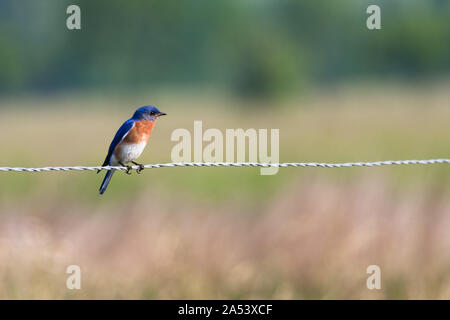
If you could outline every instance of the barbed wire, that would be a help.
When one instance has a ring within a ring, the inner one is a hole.
[[[332,168],[355,167],[371,167],[395,165],[407,165],[418,164],[422,165],[437,164],[450,164],[450,159],[430,159],[426,160],[394,160],[367,162],[324,163],[316,162],[305,162],[295,163],[297,162],[273,163],[243,162],[232,163],[234,162],[198,162],[176,163],[148,164],[144,166],[145,169],[149,169],[173,167],[263,167],[267,168],[272,167],[277,167],[281,168],[290,167],[309,167]],[[86,171],[109,170],[115,169],[118,170],[127,170],[127,167],[119,166],[55,166],[53,167],[42,167],[38,168],[20,167],[0,167],[0,172],[37,172],[60,171]],[[130,166],[134,170],[139,168],[139,166]]]

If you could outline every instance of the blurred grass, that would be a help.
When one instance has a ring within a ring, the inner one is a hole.
[[[159,121],[147,149],[140,160],[144,163],[170,162],[170,152],[175,143],[170,141],[170,133],[177,128],[186,128],[193,132],[193,120],[203,120],[203,129],[214,127],[225,132],[225,128],[280,128],[280,161],[326,161],[330,162],[349,161],[370,161],[392,159],[418,159],[444,157],[449,155],[447,136],[450,132],[448,121],[450,115],[448,88],[434,89],[424,88],[420,89],[400,88],[396,91],[388,87],[375,91],[361,90],[355,92],[344,88],[333,92],[319,92],[297,102],[292,101],[270,108],[253,109],[241,111],[242,102],[211,98],[177,97],[172,100],[164,96],[159,97],[154,103],[170,115]],[[124,120],[128,118],[139,104],[117,106],[121,102],[107,100],[100,104],[97,98],[71,99],[64,96],[35,102],[31,99],[20,102],[4,102],[0,124],[4,133],[0,138],[0,148],[8,151],[3,154],[1,165],[8,166],[97,165],[102,163],[109,144],[116,130]],[[149,186],[158,189],[218,201],[227,201],[231,198],[250,199],[265,197],[296,176],[324,169],[284,169],[274,176],[259,176],[259,169],[237,168],[186,168],[148,170],[141,176],[128,177],[120,173],[116,174],[110,188],[102,200],[121,199],[127,200],[138,189]],[[58,173],[36,174],[11,173],[3,175],[0,184],[3,194],[9,197],[21,197],[24,191],[30,196],[45,193],[92,202],[98,198],[95,192],[101,180],[100,175],[85,173]],[[449,176],[446,166],[416,167],[403,168],[377,168],[368,170],[385,173],[401,183],[413,183],[422,179],[424,175],[431,175],[442,183],[448,182]],[[328,170],[327,175],[340,179],[350,175],[358,175],[368,169],[353,169]],[[150,98],[140,98],[148,102]]]
[[[450,265],[448,228],[450,170],[445,165],[397,167],[328,169],[309,168],[283,169],[275,176],[261,176],[256,168],[179,168],[146,170],[139,176],[116,173],[106,194],[99,198],[97,191],[103,175],[89,172],[45,173],[0,173],[0,277],[5,285],[0,290],[0,298],[387,298],[447,298]],[[170,133],[177,128],[193,129],[193,120],[203,120],[203,128],[280,128],[280,161],[364,161],[450,157],[449,140],[450,92],[448,83],[421,87],[393,85],[331,88],[273,106],[243,108],[243,101],[212,94],[159,94],[153,99],[144,93],[133,96],[85,96],[72,93],[55,97],[26,97],[1,101],[0,135],[1,166],[101,165],[116,128],[140,105],[153,103],[169,115],[158,122],[149,145],[140,159],[143,163],[170,162],[170,152],[175,143],[170,141]],[[83,273],[83,289],[77,293],[65,289],[65,266],[79,263]],[[365,288],[365,268],[370,264],[379,264],[383,271],[383,290],[374,293]]]

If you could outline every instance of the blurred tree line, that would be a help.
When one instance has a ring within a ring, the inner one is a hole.
[[[274,97],[301,90],[304,86],[367,77],[396,77],[410,80],[447,75],[450,69],[450,0],[343,0],[339,1],[319,0],[187,0],[183,1],[115,0],[22,0],[0,0],[0,93],[5,94],[24,90],[38,92],[69,89],[115,88],[126,89],[153,86],[179,85],[184,86],[215,86],[227,89],[241,96]],[[374,31],[366,29],[366,7],[371,4],[380,5],[382,29]],[[66,7],[75,3],[81,7],[81,30],[67,30],[66,25]]]

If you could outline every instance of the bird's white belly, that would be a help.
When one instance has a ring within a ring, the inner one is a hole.
[[[146,145],[146,142],[142,142],[140,143],[132,144],[128,144],[122,143],[117,153],[115,152],[111,158],[111,161],[112,165],[116,165],[112,163],[115,162],[121,162],[124,164],[126,164],[138,158],[142,153]]]

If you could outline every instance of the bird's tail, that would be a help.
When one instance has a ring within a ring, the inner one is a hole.
[[[103,181],[99,190],[100,194],[103,194],[105,192],[108,185],[113,175],[116,170],[114,169],[110,169],[112,170],[108,170]]]

